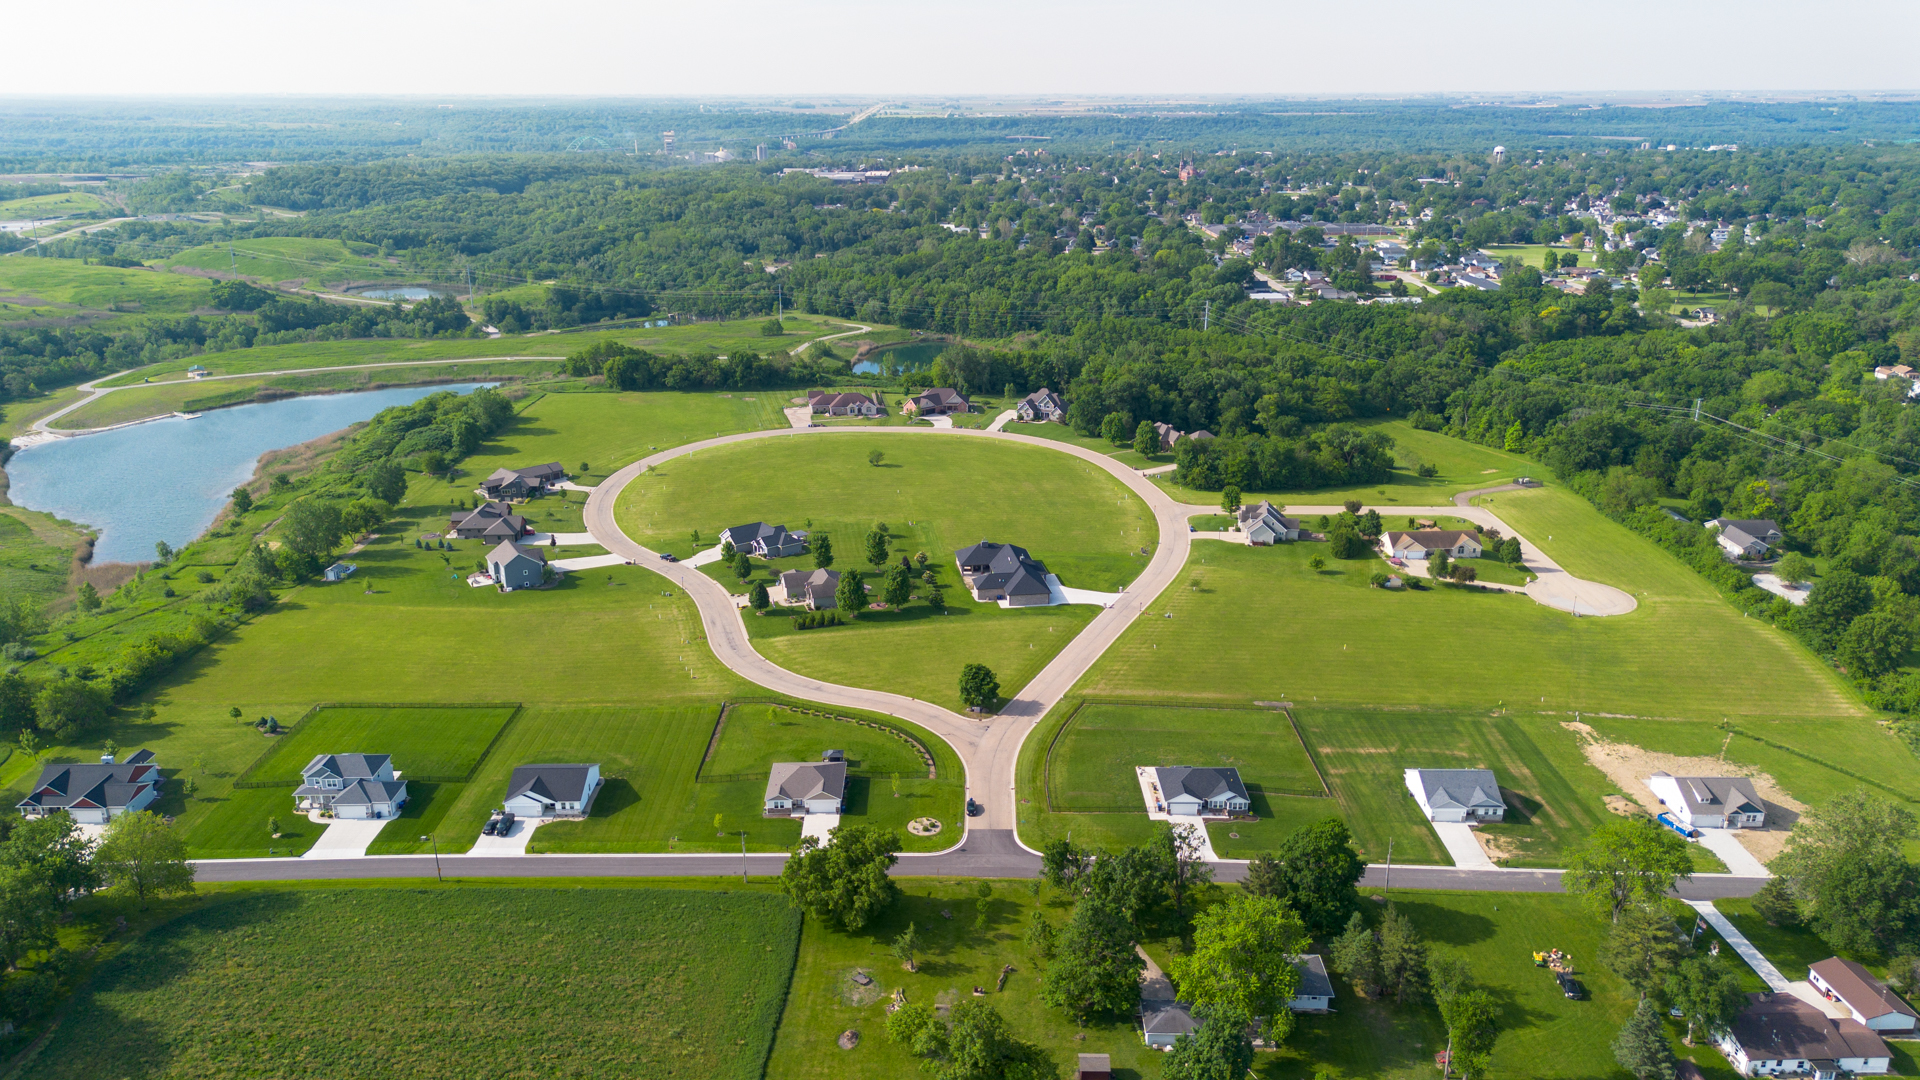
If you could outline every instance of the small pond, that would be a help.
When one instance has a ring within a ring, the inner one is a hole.
[[[99,529],[95,563],[151,561],[158,540],[179,548],[205,530],[219,513],[232,490],[249,479],[261,454],[301,443],[367,420],[385,408],[413,402],[444,389],[463,393],[491,384],[477,382],[406,387],[303,397],[211,410],[192,419],[173,418],[39,444],[19,451],[6,465],[13,503]]]
[[[904,373],[923,371],[930,367],[935,359],[949,347],[945,342],[919,342],[884,350],[871,359],[865,360],[854,366],[854,372],[861,374],[877,374],[890,377]]]
[[[403,286],[376,286],[357,288],[349,290],[349,295],[369,299],[388,301],[404,301],[408,302],[425,300],[434,297],[456,297],[459,291],[452,288],[437,286],[405,285]]]

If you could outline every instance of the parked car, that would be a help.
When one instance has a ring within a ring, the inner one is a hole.
[[[1565,997],[1570,1000],[1583,1000],[1586,995],[1585,989],[1578,979],[1565,972],[1556,973],[1556,978]]]
[[[498,819],[496,829],[496,834],[503,837],[509,835],[516,816],[510,812],[506,812]]]
[[[496,834],[496,828],[497,822],[493,819],[489,819],[483,827],[483,836],[492,836]]]
[[[966,806],[966,813],[968,817],[979,816],[984,812],[984,807],[969,796]]]
[[[677,556],[670,553],[660,553],[659,557],[661,560],[669,562],[678,562]]]

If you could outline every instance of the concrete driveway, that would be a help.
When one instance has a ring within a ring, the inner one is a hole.
[[[1478,842],[1472,826],[1464,823],[1429,822],[1439,836],[1455,866],[1466,869],[1497,869]]]
[[[1720,858],[1732,874],[1745,876],[1762,877],[1772,876],[1766,866],[1740,843],[1736,830],[1718,829],[1702,829],[1699,843]]]
[[[314,817],[314,821],[326,824],[326,828],[314,845],[302,857],[308,859],[352,858],[364,857],[368,846],[393,819],[357,820],[330,819]]]
[[[801,816],[802,831],[801,837],[815,836],[823,847],[828,844],[830,831],[841,823],[841,814],[807,814]]]
[[[468,854],[473,856],[492,855],[524,855],[529,841],[535,829],[541,824],[554,819],[538,819],[516,818],[507,837],[478,835]]]

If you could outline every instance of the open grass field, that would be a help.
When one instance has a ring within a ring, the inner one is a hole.
[[[889,526],[890,561],[925,550],[945,583],[949,614],[938,614],[923,602],[896,613],[875,613],[852,626],[774,636],[773,619],[749,618],[765,656],[783,666],[812,676],[900,692],[955,708],[959,670],[966,662],[986,663],[1009,694],[1039,670],[1099,609],[1086,605],[1020,611],[975,602],[958,587],[951,552],[983,538],[1024,546],[1069,586],[1112,592],[1134,578],[1147,560],[1140,550],[1158,538],[1146,506],[1106,473],[1052,451],[986,440],[875,434],[775,439],[705,451],[650,471],[627,488],[616,511],[622,527],[644,545],[685,557],[710,546],[722,528],[758,520],[832,535],[838,568],[873,569],[863,561],[863,537],[880,520]],[[877,448],[887,456],[883,468],[869,466],[866,454]]]
[[[1550,246],[1539,244],[1507,244],[1503,245],[1488,245],[1481,250],[1497,259],[1518,258],[1524,265],[1538,269],[1542,268],[1544,255]],[[1581,250],[1578,254],[1578,267],[1593,267],[1598,265],[1596,252]],[[1564,256],[1573,250],[1570,246],[1555,244],[1550,247],[1558,259],[1564,260]]]
[[[86,536],[80,529],[63,524],[49,515],[10,506],[0,506],[0,596],[24,598],[43,606],[67,594],[72,554]]]
[[[1543,471],[1539,465],[1519,456],[1413,427],[1404,420],[1360,422],[1357,426],[1389,436],[1394,442],[1395,467],[1386,481],[1376,484],[1302,491],[1245,491],[1245,502],[1269,499],[1281,505],[1334,505],[1353,498],[1383,509],[1383,517],[1391,505],[1430,506],[1446,504],[1459,492],[1504,484],[1519,476],[1534,475]],[[1153,478],[1177,498],[1189,503],[1218,504],[1221,493],[1184,488],[1172,482],[1170,472]],[[1416,471],[1422,463],[1434,465],[1439,472],[1433,477],[1420,477]]]
[[[209,903],[153,930],[103,965],[31,1068],[45,1077],[328,1077],[346,1075],[473,1076],[480,1061],[490,1076],[759,1078],[787,994],[801,919],[781,898],[773,895],[703,891],[529,888],[525,889],[365,889],[262,891]]]
[[[74,315],[86,311],[185,314],[208,303],[208,281],[147,270],[89,265],[73,259],[13,257],[0,260],[0,296],[12,298],[8,302],[51,309],[40,314]]]
[[[65,216],[110,208],[107,201],[92,192],[70,189],[62,192],[4,200],[0,200],[0,220],[18,220]]]
[[[377,245],[329,239],[290,237],[256,237],[225,244],[210,244],[190,248],[154,265],[169,269],[177,267],[213,271],[272,283],[293,280],[333,283],[397,278],[406,275],[397,258],[379,256]]]
[[[177,380],[121,389],[99,397],[52,423],[55,429],[71,430],[105,426],[180,412],[196,412],[254,401],[262,391],[296,394],[342,392],[430,382],[470,382],[507,377],[536,378],[555,372],[557,362],[499,360],[479,363],[421,365],[248,378],[224,378],[213,382]]]
[[[1143,766],[1235,767],[1251,792],[1316,797],[1324,794],[1320,778],[1284,712],[1271,709],[1211,709],[1089,703],[1080,709],[1049,753],[1047,792],[1049,808],[1067,812],[1122,812],[1137,815],[1144,809],[1134,770]]]
[[[408,707],[349,706],[324,708],[299,723],[290,734],[273,739],[274,745],[248,777],[250,781],[284,783],[290,789],[301,782],[303,768],[316,755],[336,753],[380,753],[392,756],[395,770],[408,778],[464,778],[518,708],[513,705],[470,707],[412,706]]]
[[[1085,1025],[1039,1001],[1040,966],[1020,942],[1031,913],[1038,906],[1058,926],[1066,920],[1068,902],[1051,889],[1034,899],[1023,883],[993,883],[984,930],[971,931],[976,905],[971,883],[908,880],[903,902],[860,934],[844,934],[807,920],[792,986],[767,1075],[774,1080],[895,1078],[916,1074],[919,1062],[884,1036],[884,999],[898,986],[911,1002],[950,1003],[967,997],[976,984],[1019,1036],[1046,1049],[1068,1076],[1077,1052],[1109,1052],[1116,1076],[1142,1080],[1160,1075],[1161,1056],[1142,1045],[1134,1017],[1091,1016]],[[1634,1005],[1633,992],[1596,961],[1606,924],[1565,895],[1448,893],[1395,890],[1395,904],[1437,950],[1462,956],[1501,1007],[1494,1075],[1597,1080],[1624,1080],[1629,1075],[1615,1065],[1609,1044]],[[1253,1073],[1262,1080],[1307,1080],[1317,1075],[1338,1080],[1425,1080],[1436,1075],[1432,1055],[1445,1047],[1444,1027],[1431,1003],[1402,1005],[1361,999],[1336,975],[1334,1013],[1303,1017],[1282,1050],[1257,1055]],[[1574,955],[1591,1000],[1568,1002],[1547,972],[1532,966],[1531,951],[1556,946]],[[885,947],[910,921],[927,942],[917,973],[906,973]],[[1692,1057],[1713,1080],[1731,1080],[1732,1072],[1713,1049],[1679,1047],[1675,1051]],[[839,1051],[832,1040],[849,1028],[862,1034],[854,1051]],[[1149,942],[1148,951],[1164,964],[1172,942]],[[1015,967],[1003,990],[993,990],[1001,966]],[[875,985],[861,988],[851,980],[855,971],[869,974]]]

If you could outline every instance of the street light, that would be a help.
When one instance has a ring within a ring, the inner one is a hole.
[[[437,839],[430,835],[425,835],[420,837],[420,842],[428,842],[432,844],[434,857],[437,881],[444,882],[441,872],[437,849]]]

